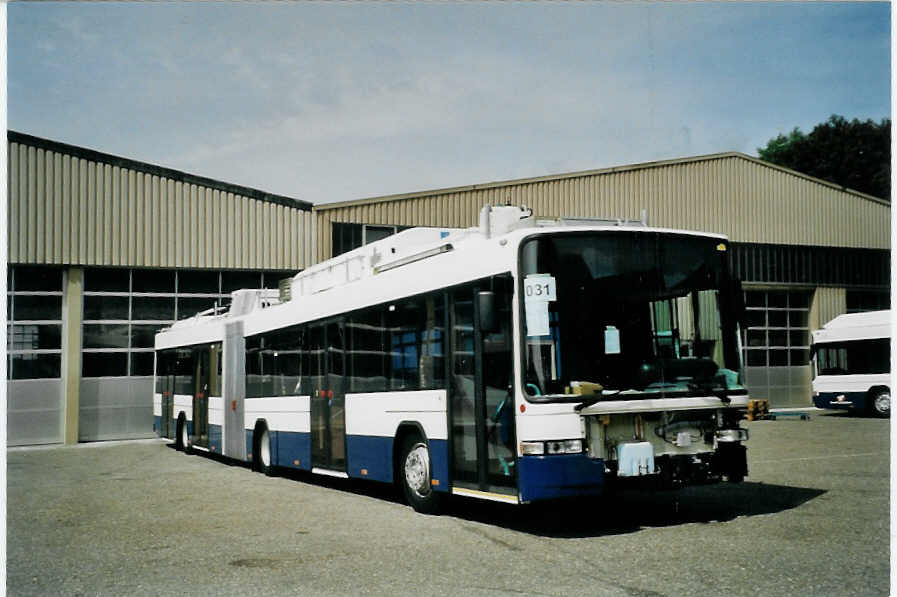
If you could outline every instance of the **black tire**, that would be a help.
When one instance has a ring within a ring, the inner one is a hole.
[[[883,418],[886,418],[890,417],[890,390],[887,388],[879,388],[870,392],[869,410],[872,415]]]
[[[190,453],[189,436],[186,420],[183,414],[178,417],[176,425],[175,444],[176,450],[189,454]]]
[[[273,454],[271,447],[270,433],[268,429],[264,424],[257,427],[253,436],[253,469],[268,476],[274,476]]]
[[[436,514],[441,510],[443,495],[433,490],[430,457],[428,445],[422,438],[416,435],[406,436],[402,444],[401,458],[398,463],[397,472],[407,502],[415,511],[425,514]]]

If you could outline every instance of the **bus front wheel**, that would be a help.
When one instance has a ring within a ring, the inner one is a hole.
[[[881,388],[872,392],[871,399],[871,410],[873,414],[879,417],[890,417],[890,391],[886,388]]]
[[[399,473],[407,502],[418,512],[426,514],[433,514],[438,512],[440,508],[442,495],[433,490],[429,449],[425,441],[417,436],[407,436],[403,442],[402,457],[400,462]]]

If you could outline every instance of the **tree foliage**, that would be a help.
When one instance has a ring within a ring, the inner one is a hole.
[[[797,127],[785,136],[781,134],[768,142],[765,148],[757,148],[760,159],[845,187],[859,191],[890,201],[890,119],[884,119],[878,124],[871,120],[861,121],[857,119],[850,121],[841,116],[833,115],[825,122],[818,125],[807,135]]]

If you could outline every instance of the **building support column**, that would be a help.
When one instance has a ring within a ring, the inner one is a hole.
[[[79,416],[82,350],[83,279],[85,274],[83,268],[71,267],[66,271],[63,302],[62,363],[62,383],[64,395],[64,444],[77,444],[79,439]]]

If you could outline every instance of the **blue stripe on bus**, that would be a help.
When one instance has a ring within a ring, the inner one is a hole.
[[[814,396],[813,401],[816,407],[825,409],[866,410],[868,395],[866,392],[821,392],[818,396]],[[836,398],[842,394],[844,397],[844,402],[839,402]]]
[[[153,429],[157,437],[161,437],[161,432],[162,426],[161,428],[162,416],[154,416]]]
[[[209,450],[220,455],[223,451],[222,434],[222,425],[209,424]]]
[[[347,435],[346,439],[348,464],[347,473],[350,477],[367,479],[389,483],[393,481],[393,461],[394,438],[373,436]],[[431,477],[438,482],[433,488],[437,491],[449,491],[448,441],[444,440],[438,440],[430,439],[429,443],[431,463]]]
[[[386,482],[392,482],[393,478],[392,456],[393,446],[393,437],[385,437],[354,435],[346,435],[347,457],[347,473],[350,477],[354,477]]]
[[[448,444],[448,440],[441,440],[429,439],[431,466],[431,477],[439,483],[432,488],[436,491],[449,492],[449,471]]]
[[[278,431],[271,433],[272,447],[272,455],[277,466],[311,470],[311,434],[307,432],[292,432]]]
[[[564,497],[598,495],[603,491],[605,468],[603,459],[592,459],[586,454],[569,454],[567,455],[524,456],[518,457],[518,483],[521,502],[525,502]]]

